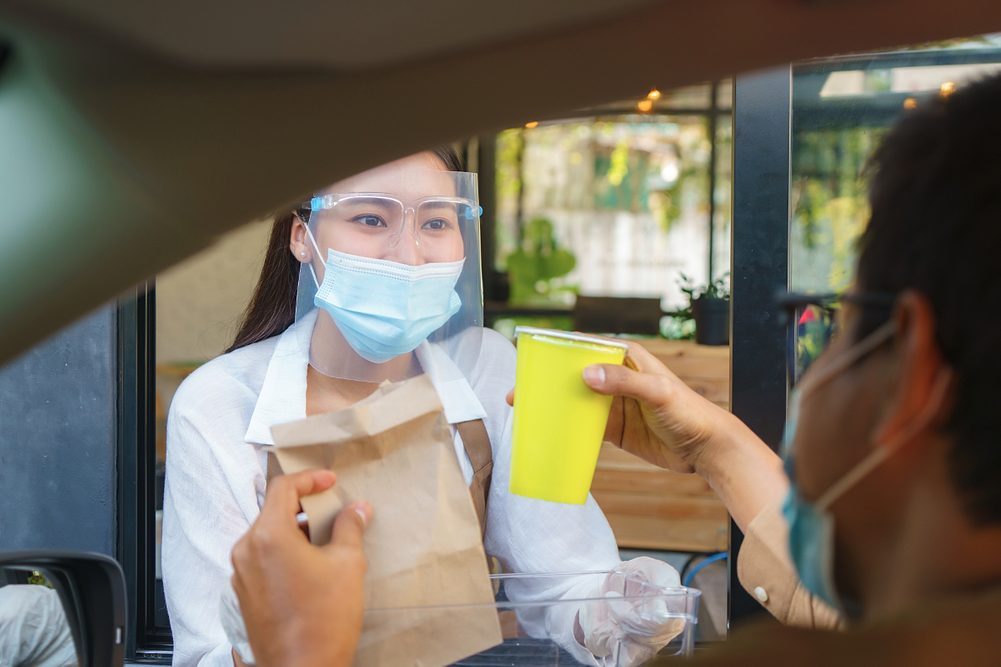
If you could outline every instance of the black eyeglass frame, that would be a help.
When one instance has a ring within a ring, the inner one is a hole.
[[[849,303],[865,309],[880,309],[889,312],[896,303],[897,294],[884,292],[853,292],[838,293],[813,293],[783,292],[777,295],[776,302],[781,315],[779,321],[786,329],[786,362],[788,386],[792,387],[797,381],[797,312],[807,307],[814,306],[827,311],[832,314],[844,303]]]

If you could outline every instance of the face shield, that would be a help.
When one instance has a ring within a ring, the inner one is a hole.
[[[418,156],[379,167],[320,191],[301,207],[303,243],[296,316],[301,330],[309,328],[309,365],[329,377],[366,382],[398,381],[427,371],[443,382],[468,376],[479,355],[483,319],[479,231],[480,211],[475,174],[437,170],[429,161]]]

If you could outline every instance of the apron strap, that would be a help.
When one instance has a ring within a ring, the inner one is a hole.
[[[481,534],[485,535],[486,525],[486,508],[489,495],[493,466],[492,451],[488,433],[482,418],[454,424],[463,443],[464,449],[472,465],[473,477],[470,487],[470,492],[477,515],[480,522]]]

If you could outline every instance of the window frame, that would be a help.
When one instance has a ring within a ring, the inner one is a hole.
[[[126,640],[126,659],[133,662],[169,664],[172,656],[172,640],[164,603],[162,582],[156,579],[156,453],[155,436],[156,422],[155,285],[152,280],[140,284],[118,302],[116,315],[118,380],[117,413],[118,488],[117,556],[125,574],[128,605],[128,626]]]
[[[754,431],[763,441],[774,446],[780,441],[785,422],[787,398],[786,343],[784,332],[768,314],[775,311],[774,296],[788,285],[791,158],[792,66],[785,66],[735,78],[734,88],[733,171],[731,254],[731,411]],[[729,570],[729,599],[728,618],[732,627],[765,611],[743,588],[737,576],[737,565],[743,534],[731,519]]]

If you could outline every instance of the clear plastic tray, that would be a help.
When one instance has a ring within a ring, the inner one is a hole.
[[[630,626],[659,628],[666,643],[655,653],[659,656],[688,656],[692,654],[701,592],[696,589],[681,587],[667,588],[656,586],[636,577],[606,572],[560,574],[514,574],[492,575],[496,601],[490,606],[498,614],[504,640],[502,644],[452,663],[463,667],[594,665],[624,667],[641,664],[654,655],[653,650],[635,641]],[[418,608],[368,609],[365,622],[404,624],[416,614],[451,618],[455,634],[463,631],[463,618],[473,617],[487,605],[443,605]],[[579,640],[585,625],[593,632],[583,647]]]

